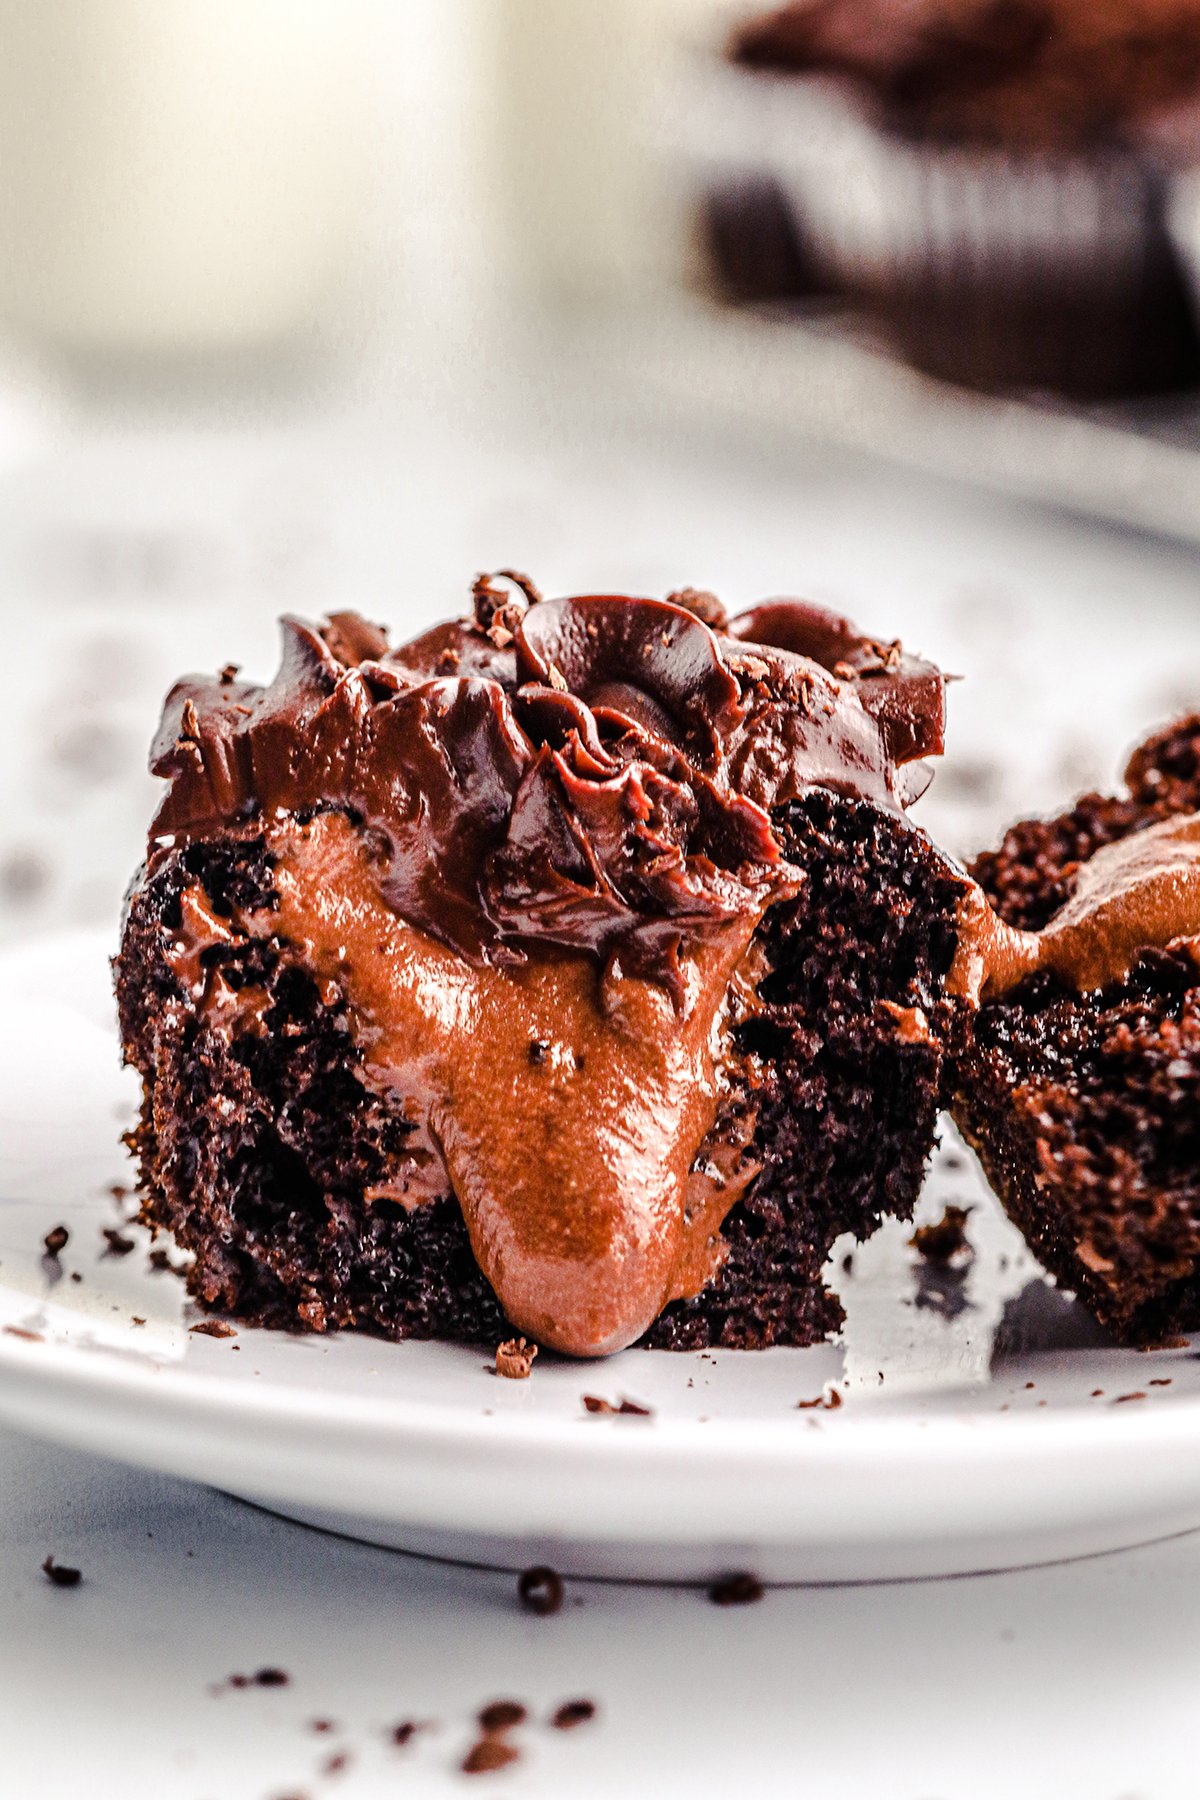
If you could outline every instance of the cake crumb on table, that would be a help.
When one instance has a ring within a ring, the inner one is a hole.
[[[52,1555],[47,1555],[41,1566],[42,1571],[54,1587],[66,1589],[79,1586],[82,1579],[82,1573],[80,1569],[57,1563]]]
[[[569,1730],[594,1719],[597,1711],[596,1703],[587,1699],[577,1699],[563,1703],[557,1708],[550,1721],[552,1727],[558,1730]]]

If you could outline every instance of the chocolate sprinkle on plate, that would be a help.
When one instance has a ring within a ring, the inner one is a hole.
[[[526,1379],[530,1376],[533,1363],[538,1354],[538,1345],[529,1343],[523,1336],[500,1343],[495,1354],[495,1373],[499,1376],[510,1379]]]
[[[626,1398],[615,1404],[597,1396],[585,1394],[582,1398],[582,1404],[589,1414],[600,1414],[653,1417],[652,1409]]]
[[[548,1616],[558,1612],[562,1607],[564,1596],[564,1585],[560,1576],[551,1567],[539,1566],[522,1572],[518,1580],[518,1594],[521,1604],[526,1610],[541,1616]]]

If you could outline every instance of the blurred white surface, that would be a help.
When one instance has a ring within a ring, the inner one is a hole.
[[[352,1800],[474,1791],[458,1772],[480,1706],[503,1697],[526,1703],[534,1721],[514,1735],[523,1755],[513,1768],[473,1784],[483,1792],[545,1797],[655,1794],[671,1800],[747,1792],[861,1800],[1170,1800],[1194,1793],[1195,1595],[1200,1578],[1200,1537],[1055,1569],[927,1584],[770,1592],[759,1604],[719,1610],[700,1591],[570,1584],[563,1612],[546,1620],[519,1611],[511,1576],[416,1561],[308,1532],[215,1494],[0,1433],[0,1578],[5,1628],[0,1637],[0,1700],[5,1792],[26,1800],[267,1800],[333,1794]],[[547,1711],[576,1696],[597,1702],[598,1719],[570,1734],[546,1729]],[[293,1677],[286,1689],[211,1692],[231,1675],[279,1665]],[[59,1592],[39,1572],[46,1554],[84,1570],[80,1588]],[[386,1742],[387,1729],[406,1719],[434,1722],[402,1751]],[[326,1759],[345,1751],[351,1760],[335,1782],[320,1775]],[[311,1731],[316,1718],[337,1722],[328,1735]]]

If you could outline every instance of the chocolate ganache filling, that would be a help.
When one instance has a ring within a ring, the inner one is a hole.
[[[321,628],[285,619],[283,664],[266,688],[223,677],[182,682],[169,696],[151,767],[171,784],[152,828],[150,859],[191,838],[233,833],[262,837],[276,867],[271,909],[217,920],[198,893],[186,897],[175,967],[213,1030],[261,1029],[252,992],[242,1008],[205,973],[204,944],[239,935],[272,937],[346,1007],[366,1079],[389,1091],[411,1126],[411,1154],[385,1196],[408,1206],[453,1190],[480,1263],[515,1326],[570,1354],[603,1354],[636,1340],[670,1299],[697,1292],[721,1264],[721,1222],[756,1174],[745,1110],[734,1105],[733,1025],[755,1005],[756,929],[769,906],[796,893],[803,876],[783,857],[771,811],[817,784],[899,809],[925,785],[917,759],[942,750],[943,696],[939,672],[814,607],[780,600],[728,623],[711,597],[686,592],[670,602],[605,595],[542,601],[523,577],[479,581],[473,619],[441,625],[400,649],[355,614],[337,614]]]

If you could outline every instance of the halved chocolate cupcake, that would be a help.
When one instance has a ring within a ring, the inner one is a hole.
[[[267,688],[224,676],[180,683],[169,697],[152,767],[169,783],[131,899],[116,973],[125,1051],[145,1082],[139,1132],[145,1219],[195,1255],[190,1288],[200,1302],[264,1324],[492,1341],[511,1328],[572,1354],[601,1354],[640,1340],[661,1346],[808,1344],[840,1322],[820,1271],[836,1237],[912,1211],[933,1137],[963,876],[905,816],[943,742],[943,682],[938,670],[814,607],[779,601],[729,622],[713,597],[686,591],[666,602],[599,595],[543,602],[524,577],[480,578],[473,613],[398,649],[353,614],[316,627],[285,619],[283,667]]]
[[[1148,1344],[1200,1327],[1200,716],[1193,715],[1147,741],[1129,761],[1124,795],[1087,795],[1059,818],[1021,823],[973,866],[996,914],[977,898],[967,903],[960,956],[950,986],[981,1000],[979,1012],[956,1015],[965,1037],[953,1064],[953,1114],[1008,1210],[1045,1266],[1121,1339]]]

